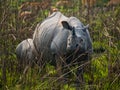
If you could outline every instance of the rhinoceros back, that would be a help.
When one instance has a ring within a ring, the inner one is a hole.
[[[50,47],[51,49],[51,45],[54,40],[57,36],[61,36],[59,35],[62,31],[63,27],[61,26],[61,22],[62,20],[66,20],[68,18],[64,16],[64,15],[59,12],[54,12],[54,13],[42,22],[41,25],[38,24],[35,30],[33,37],[33,41],[38,52],[39,53],[43,52],[44,53],[48,54],[48,53],[50,54],[51,52]]]

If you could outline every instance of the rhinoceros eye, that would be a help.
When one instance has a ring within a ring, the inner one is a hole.
[[[86,28],[83,28],[82,31],[85,32],[86,32]]]

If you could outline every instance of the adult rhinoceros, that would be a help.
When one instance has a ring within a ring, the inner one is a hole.
[[[56,64],[60,61],[62,61],[64,63],[66,63],[66,61],[63,61],[60,58],[67,55],[68,56],[72,54],[77,58],[78,56],[80,57],[79,60],[76,60],[79,62],[87,58],[90,53],[91,55],[92,51],[92,43],[90,35],[88,31],[88,26],[84,26],[76,17],[68,17],[64,16],[61,12],[55,12],[52,14],[41,23],[41,26],[39,23],[37,26],[34,33],[33,38],[33,42],[38,53],[43,56],[44,59],[42,60],[50,60],[52,56],[54,58],[54,56],[58,57],[59,59],[55,61],[57,62]],[[72,60],[69,60],[74,58],[72,57],[67,60],[68,62],[70,61]],[[83,53],[85,58],[79,56],[82,56]],[[53,62],[55,62],[54,59],[52,59]]]

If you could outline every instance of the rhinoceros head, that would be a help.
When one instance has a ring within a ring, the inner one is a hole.
[[[83,53],[84,52],[87,50],[87,41],[86,30],[88,27],[88,25],[86,26],[81,27],[80,25],[80,27],[72,26],[66,21],[62,21],[62,23],[63,27],[67,30],[69,30],[69,34],[67,40],[67,48],[66,48],[68,52],[78,51]]]

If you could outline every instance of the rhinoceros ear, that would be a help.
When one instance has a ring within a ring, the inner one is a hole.
[[[67,21],[63,21],[61,22],[64,28],[70,30],[72,30],[72,28],[68,23]]]

